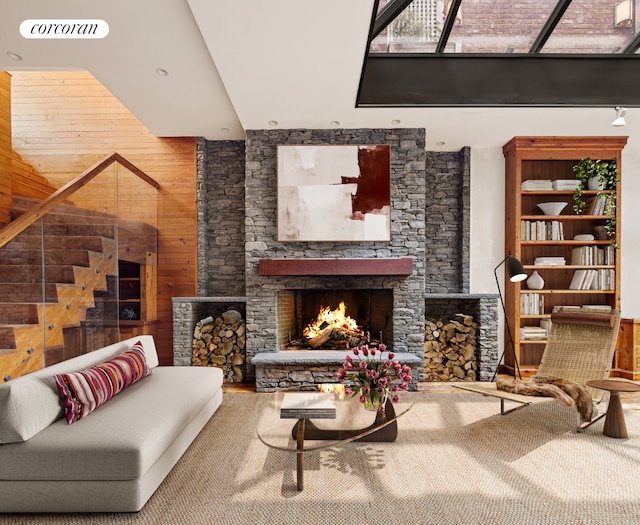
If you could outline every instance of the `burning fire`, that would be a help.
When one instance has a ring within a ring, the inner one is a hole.
[[[312,338],[317,336],[329,327],[338,330],[363,334],[362,330],[357,324],[355,320],[345,315],[346,311],[346,305],[341,301],[338,307],[332,311],[329,306],[321,308],[316,321],[308,325],[304,328],[303,335],[308,338]]]
[[[325,393],[334,393],[339,400],[342,400],[346,398],[345,385],[343,384],[320,384],[318,387],[319,391]]]

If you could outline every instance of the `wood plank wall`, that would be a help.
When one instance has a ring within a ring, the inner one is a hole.
[[[11,138],[11,75],[6,72],[0,72],[0,226],[10,223],[11,199],[12,169]]]
[[[157,345],[161,364],[172,364],[173,356],[172,327],[172,296],[197,296],[196,163],[196,141],[195,137],[159,138],[154,136],[90,74],[83,72],[13,72],[13,149],[53,186],[58,188],[104,156],[117,151],[157,181],[161,186],[157,199],[157,211],[159,235],[158,264],[158,323]],[[137,199],[136,206],[145,206],[146,199]]]

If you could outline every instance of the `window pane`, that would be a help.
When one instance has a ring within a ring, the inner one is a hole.
[[[516,2],[512,0],[463,0],[449,39],[448,52],[473,53],[527,53],[549,16],[557,2],[553,0],[527,0]]]
[[[633,8],[633,0],[626,1],[594,0],[573,0],[560,22],[543,48],[541,52],[554,53],[575,53],[584,54],[605,53],[609,54],[622,52],[634,37]]]

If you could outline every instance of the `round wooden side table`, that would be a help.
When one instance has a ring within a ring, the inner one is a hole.
[[[628,436],[619,394],[622,392],[640,392],[640,385],[633,383],[624,381],[609,379],[603,380],[592,380],[587,382],[587,386],[610,392],[610,396],[604,425],[603,434],[609,437],[618,438],[628,438]]]

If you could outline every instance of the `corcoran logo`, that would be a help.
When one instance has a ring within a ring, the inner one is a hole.
[[[20,33],[24,38],[31,39],[100,39],[106,37],[109,32],[109,26],[107,22],[103,20],[71,20],[49,19],[29,19],[23,21],[20,25]]]

